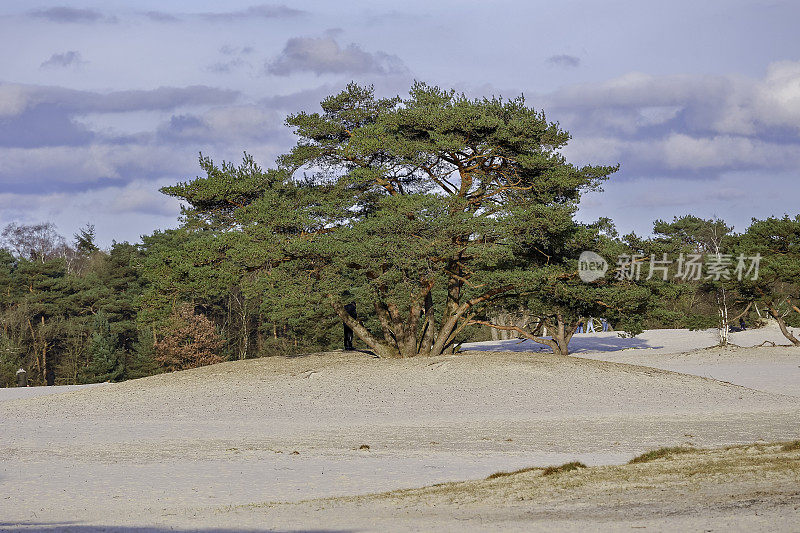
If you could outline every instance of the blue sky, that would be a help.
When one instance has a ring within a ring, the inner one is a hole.
[[[130,239],[177,223],[178,203],[157,193],[160,186],[196,177],[198,151],[215,158],[238,161],[245,150],[266,167],[294,141],[282,121],[289,112],[316,109],[319,100],[353,80],[374,84],[379,94],[405,94],[414,79],[457,89],[473,96],[525,94],[527,101],[573,134],[565,155],[575,163],[622,164],[603,192],[586,197],[579,216],[585,221],[609,215],[623,232],[649,233],[653,220],[689,213],[724,218],[742,231],[752,217],[800,213],[800,41],[795,26],[800,17],[800,1],[657,1],[472,2],[468,1],[354,2],[300,2],[269,4],[240,1],[111,1],[58,3],[6,0],[0,6],[0,182],[0,223],[53,221],[67,237],[88,222],[95,224],[101,244]]]

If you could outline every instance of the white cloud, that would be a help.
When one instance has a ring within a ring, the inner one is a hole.
[[[770,65],[765,80],[758,85],[757,100],[755,111],[768,124],[789,126],[800,130],[800,61],[782,61]]]
[[[16,84],[4,84],[0,83],[0,117],[9,116],[15,116],[23,112],[27,107],[30,97],[30,93],[24,86]]]
[[[690,125],[699,129],[706,128],[722,134],[752,134],[773,126],[789,126],[800,132],[800,62],[785,61],[770,64],[764,79],[756,80],[732,76],[684,75],[658,76],[640,73],[631,73],[600,84],[583,84],[564,88],[544,98],[545,108],[580,113],[632,109],[645,114],[647,109],[668,110],[673,117],[680,110],[690,110],[694,115],[695,122]]]
[[[744,169],[779,170],[797,168],[800,164],[800,62],[785,61],[771,64],[763,78],[756,80],[733,76],[703,76],[687,75],[657,76],[639,73],[631,73],[597,85],[579,85],[566,88],[544,98],[544,105],[550,118],[556,119],[573,134],[574,139],[563,153],[579,162],[622,163],[623,175],[628,177],[655,176],[666,174],[688,178],[710,178],[725,170]]]
[[[0,158],[3,162],[0,172],[0,180],[6,190],[71,190],[88,187],[101,187],[107,184],[131,179],[131,175],[149,176],[185,173],[195,154],[179,153],[167,146],[94,144],[81,147],[0,148]]]
[[[281,122],[281,118],[276,111],[253,105],[244,105],[214,108],[200,115],[177,115],[172,117],[169,122],[159,127],[159,134],[161,138],[173,141],[203,143],[236,142],[240,143],[253,140],[261,140],[279,135],[285,130]]]
[[[399,57],[382,52],[370,53],[363,50],[357,45],[353,43],[341,48],[333,35],[329,34],[323,37],[295,37],[288,40],[282,52],[266,65],[267,72],[275,75],[286,76],[296,72],[312,72],[318,74],[394,74],[406,72],[407,69]]]
[[[714,168],[742,169],[747,168],[778,169],[800,167],[800,153],[796,146],[765,142],[760,140],[733,136],[717,136],[705,138],[697,138],[682,134],[673,134],[663,141],[662,146],[664,162],[671,168],[689,168],[693,169]]]
[[[116,188],[107,194],[111,201],[101,208],[103,212],[108,214],[121,213],[132,213],[149,214],[165,216],[176,216],[179,211],[179,202],[174,198],[161,194],[151,181],[134,181],[121,188]]]
[[[158,186],[174,183],[170,178],[155,181],[135,181],[120,187],[109,187],[79,192],[63,192],[43,194],[35,193],[24,194],[0,193],[0,228],[11,222],[26,223],[53,222],[57,225],[59,232],[68,239],[87,222],[96,225],[98,241],[102,246],[109,246],[113,240],[136,242],[143,233],[149,233],[153,230],[176,226],[180,207],[179,201],[158,192]]]

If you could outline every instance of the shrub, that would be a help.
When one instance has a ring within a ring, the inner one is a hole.
[[[170,371],[195,368],[220,362],[224,360],[215,352],[222,347],[223,341],[216,331],[212,322],[203,315],[194,313],[193,305],[183,304],[173,311],[168,328],[162,339],[154,343],[157,361],[166,369]]]

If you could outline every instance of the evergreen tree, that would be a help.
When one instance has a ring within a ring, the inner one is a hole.
[[[161,370],[156,360],[156,354],[153,336],[149,330],[145,329],[140,331],[136,341],[133,346],[131,351],[128,355],[124,375],[125,379],[135,379],[145,377],[159,373]]]
[[[0,387],[12,387],[16,385],[16,372],[23,364],[21,350],[12,340],[0,332]]]
[[[800,246],[800,215],[793,218],[786,216],[780,218],[772,217],[762,220],[754,219],[743,236],[738,250],[744,260],[744,264],[740,282],[737,275],[739,290],[758,306],[765,309],[778,325],[783,335],[794,345],[800,345],[800,341],[787,326],[800,326]],[[751,270],[755,262],[753,257],[757,257],[758,270]]]
[[[714,264],[724,265],[730,258],[737,245],[738,236],[733,232],[733,228],[719,218],[705,219],[690,215],[675,218],[670,222],[655,220],[653,227],[654,237],[645,242],[629,235],[629,243],[636,242],[635,249],[645,259],[651,258],[657,261],[666,256],[672,262],[667,283],[654,282],[662,291],[679,298],[661,299],[660,309],[679,301],[681,296],[688,296],[680,312],[685,326],[695,329],[717,327],[720,345],[727,345],[730,327],[740,316],[740,310],[747,308],[745,300],[736,292],[736,284],[730,279],[730,275],[709,275],[708,266]],[[687,265],[692,262],[699,265],[696,276]]]
[[[516,298],[547,271],[549,257],[538,252],[554,234],[579,231],[572,219],[582,192],[596,189],[617,167],[570,165],[559,152],[570,136],[541,113],[527,107],[522,98],[469,100],[462,95],[415,83],[408,99],[375,99],[372,89],[350,85],[341,93],[322,101],[323,113],[299,113],[286,119],[300,139],[296,147],[280,160],[280,169],[262,172],[248,156],[240,167],[200,159],[208,176],[162,190],[187,202],[185,229],[226,233],[244,267],[277,281],[274,290],[301,309],[329,306],[373,352],[383,357],[437,355],[452,349],[459,333],[490,304],[503,298]],[[352,318],[343,307],[353,298],[367,312]],[[298,176],[303,169],[316,171],[312,176]]]
[[[95,226],[87,223],[85,227],[81,228],[78,233],[74,234],[75,243],[75,247],[78,252],[84,255],[88,256],[100,250],[95,243]]]
[[[94,330],[89,347],[90,362],[84,374],[84,382],[95,382],[116,381],[122,376],[124,369],[122,354],[118,346],[116,336],[112,334],[106,314],[100,310],[94,318]]]

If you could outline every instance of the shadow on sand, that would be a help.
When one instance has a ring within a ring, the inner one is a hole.
[[[655,349],[663,347],[649,344],[646,340],[638,338],[624,338],[612,333],[604,333],[602,334],[576,334],[569,343],[570,353],[575,354],[581,353],[608,352],[632,349]],[[531,352],[552,352],[548,346],[526,339],[510,339],[499,341],[492,341],[466,344],[462,346],[462,350],[473,351],[508,351]]]
[[[0,532],[9,532],[13,531],[30,532],[40,531],[45,532],[84,533],[158,533],[189,531],[203,533],[233,533],[237,532],[250,533],[344,533],[356,530],[310,529],[298,529],[286,530],[261,528],[257,529],[241,528],[233,526],[229,528],[207,528],[199,529],[191,527],[186,529],[179,529],[167,526],[140,526],[87,525],[74,522],[19,522],[15,523],[5,522],[0,522]]]
[[[279,356],[289,359],[297,359],[328,354],[349,354],[353,355],[360,354],[373,358],[379,358],[373,351],[365,349],[358,349],[346,350],[338,349],[336,350],[332,350],[320,352],[313,352],[294,354],[290,354]]]

